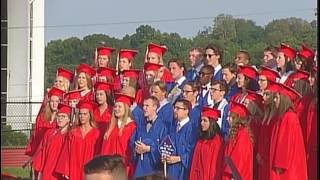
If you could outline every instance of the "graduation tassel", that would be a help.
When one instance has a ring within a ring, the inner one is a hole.
[[[143,154],[144,153],[140,154],[140,158],[142,162],[143,160]],[[140,144],[142,141],[141,136],[139,139]]]
[[[119,69],[119,53],[117,54],[116,65],[116,75],[119,75],[120,74]]]
[[[164,175],[166,179],[167,176],[167,163],[165,159],[164,164]]]

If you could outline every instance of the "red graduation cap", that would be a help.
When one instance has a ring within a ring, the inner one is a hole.
[[[278,83],[274,81],[269,81],[267,86],[266,90],[268,90],[272,92],[279,92],[281,88],[281,87],[280,83]]]
[[[153,52],[159,55],[159,56],[163,56],[167,50],[167,48],[163,46],[158,45],[153,43],[149,43],[148,48],[148,52]]]
[[[82,63],[77,67],[76,71],[77,69],[77,74],[81,74],[79,73],[83,72],[90,76],[91,77],[93,77],[96,73],[96,72],[92,67],[87,64],[83,63]]]
[[[251,79],[255,79],[258,74],[258,73],[255,68],[252,67],[247,65],[242,65],[244,66],[239,66],[240,69],[239,70],[238,74],[243,74],[247,77]]]
[[[293,103],[297,102],[295,101],[301,98],[302,96],[295,90],[294,89],[287,86],[283,84],[280,84],[281,88],[279,92],[281,94],[286,96],[290,98]]]
[[[312,49],[308,47],[303,44],[301,45],[302,49],[298,52],[298,56],[304,59],[313,59],[315,55],[315,53]]]
[[[104,55],[111,56],[112,52],[116,49],[109,47],[99,47],[97,48],[98,54],[99,55]]]
[[[144,70],[147,71],[158,71],[162,66],[163,65],[152,63],[145,63],[144,66]]]
[[[57,96],[61,99],[62,99],[64,92],[64,91],[58,88],[54,87],[53,87],[49,90],[48,95],[49,99],[51,96]]]
[[[72,90],[74,91],[69,91],[69,92],[65,94],[65,99],[69,100],[68,101],[76,99],[79,100],[81,99],[81,91],[79,90]]]
[[[250,116],[250,113],[246,107],[247,106],[245,106],[242,104],[232,101],[230,103],[230,112],[233,112],[239,115],[240,118],[243,118],[248,116],[249,114]]]
[[[294,76],[293,79],[296,80],[303,80],[308,82],[308,79],[310,75],[310,73],[306,71],[298,70],[292,75]]]
[[[72,107],[68,105],[61,103],[59,103],[58,106],[58,113],[64,113],[70,115],[72,110]]]
[[[216,121],[221,117],[221,113],[220,110],[216,109],[217,108],[203,107],[201,113],[201,115],[207,117]]]
[[[100,90],[108,91],[109,92],[113,89],[113,85],[105,82],[98,82],[93,86],[95,87],[95,91]]]
[[[287,44],[281,43],[279,50],[279,52],[283,52],[290,60],[294,58],[295,58],[297,52],[296,51],[296,50],[288,46]]]
[[[121,49],[119,52],[119,56],[120,60],[122,58],[127,58],[130,62],[133,58],[134,60],[135,55],[139,52],[137,50],[127,49]]]
[[[139,75],[139,73],[142,71],[140,70],[135,69],[132,69],[128,70],[124,70],[123,73],[123,77],[129,77],[134,79],[138,79]]]
[[[134,100],[134,98],[125,94],[121,93],[116,93],[114,94],[115,96],[115,102],[121,102],[126,104],[130,107],[132,104]]]
[[[67,78],[71,83],[73,79],[73,72],[72,72],[69,70],[62,68],[64,67],[59,67],[57,71],[57,76],[61,76]]]
[[[99,67],[99,69],[97,71],[98,76],[99,76],[114,77],[116,73],[116,70],[111,68],[105,67]]]
[[[247,90],[247,94],[248,93],[246,97],[246,99],[250,99],[248,100],[255,102],[258,107],[261,108],[263,107],[263,96],[259,94],[256,93],[256,92],[249,90]]]
[[[95,107],[96,109],[96,104],[90,101],[82,100],[81,99],[77,105],[77,108],[82,109],[89,109],[90,111],[94,109]]]
[[[273,70],[270,68],[263,66],[260,67],[259,75],[261,75],[266,76],[267,80],[276,81],[276,78],[280,78],[280,76],[278,72],[274,70]]]

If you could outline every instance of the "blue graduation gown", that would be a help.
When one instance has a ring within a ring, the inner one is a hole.
[[[176,151],[171,155],[180,156],[181,160],[181,162],[173,164],[167,164],[168,171],[168,177],[175,180],[184,180],[188,179],[188,176],[191,165],[192,160],[192,156],[196,141],[196,139],[194,136],[194,132],[191,119],[190,120],[190,121],[185,124],[178,132],[174,131],[171,131],[170,135],[171,141],[172,139]],[[176,123],[175,126],[176,128]]]
[[[193,68],[191,68],[187,70],[185,74],[185,76],[188,81],[192,81],[196,80],[196,79],[198,75],[197,71]]]
[[[157,113],[158,117],[162,117],[161,118],[164,122],[166,126],[166,128],[170,131],[174,123],[173,116],[174,118],[173,111],[173,105],[168,102],[168,103],[161,107],[160,108]]]
[[[208,96],[210,95],[210,91],[207,91],[204,97],[200,94],[198,97],[198,103],[201,107],[206,106],[208,106]]]
[[[241,90],[237,87],[237,84],[233,84],[235,85],[232,85],[229,89],[228,94],[227,92],[224,97],[229,103],[232,96],[233,96]]]
[[[177,86],[177,84],[174,85],[171,89],[168,94],[168,98],[167,98],[170,103],[173,104],[180,98],[181,98],[182,94],[182,90],[185,84],[188,82],[186,78],[181,84],[182,85]],[[179,89],[174,91],[177,91],[173,93],[176,93],[173,95],[170,94],[174,92],[171,91],[175,89],[175,87]]]
[[[161,158],[159,150],[159,145],[164,137],[168,134],[168,132],[162,119],[158,117],[157,117],[149,131],[148,133],[146,130],[147,124],[146,120],[145,120],[139,124],[138,124],[136,129],[130,140],[130,147],[133,153],[133,158],[136,168],[135,167],[134,177],[138,177],[148,175],[161,170]],[[141,158],[140,154],[135,153],[134,148],[135,150],[135,141],[139,141],[141,136],[141,141],[145,144],[150,146],[150,152],[146,153],[143,154],[143,160],[141,160]]]
[[[137,125],[142,124],[140,123],[144,121],[144,114],[142,108],[140,108],[137,104],[132,111],[132,116]]]
[[[214,80],[223,80],[222,68],[211,78]]]
[[[200,121],[202,107],[199,105],[195,105],[189,113],[190,120],[192,121],[192,125],[196,132],[195,133],[198,138],[200,131],[200,125],[201,119]]]

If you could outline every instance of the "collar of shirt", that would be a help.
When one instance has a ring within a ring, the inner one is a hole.
[[[189,117],[186,118],[179,122],[180,124],[180,129],[179,130],[187,123],[190,121]]]
[[[178,85],[179,86],[187,79],[185,78],[187,77],[183,76],[179,78],[176,82]]]
[[[196,73],[199,73],[201,69],[204,65],[202,62],[201,64],[196,67],[193,68],[198,72]]]
[[[149,120],[151,119],[146,118],[147,122],[148,123],[149,123],[153,124],[157,118],[157,114],[153,119]]]
[[[169,103],[170,102],[166,99],[168,98],[166,98],[160,102],[159,105],[159,109],[158,107],[157,111],[158,113],[160,109],[165,105]]]
[[[130,107],[131,112],[132,111],[137,107],[137,103],[135,101]]]
[[[217,72],[221,69],[222,69],[222,68],[221,64],[218,64],[214,69],[214,76],[215,76]]]
[[[210,81],[206,86],[201,87],[202,89],[202,96],[204,97],[209,90],[211,86],[211,85]]]

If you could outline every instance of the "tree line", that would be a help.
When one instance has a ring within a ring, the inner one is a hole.
[[[71,37],[67,39],[50,41],[45,48],[45,89],[52,86],[57,68],[61,66],[73,70],[81,62],[87,63],[92,65],[95,49],[100,42],[104,42],[109,46],[117,49],[124,48],[136,49],[140,51],[134,60],[134,68],[141,68],[144,63],[144,57],[147,44],[151,42],[167,45],[169,51],[164,55],[165,63],[172,57],[181,57],[188,65],[188,52],[189,48],[198,46],[204,48],[207,44],[212,43],[219,44],[224,50],[224,56],[222,64],[232,62],[237,51],[244,50],[250,52],[252,64],[260,65],[264,48],[268,46],[277,47],[282,42],[287,43],[295,48],[300,48],[300,44],[304,43],[313,48],[316,48],[317,42],[317,23],[315,19],[311,22],[298,18],[293,17],[282,19],[273,20],[264,27],[256,25],[254,21],[240,18],[235,18],[230,15],[221,14],[214,18],[212,25],[202,28],[195,37],[191,38],[182,37],[176,33],[163,33],[149,25],[142,25],[137,28],[134,34],[124,36],[121,40],[104,34],[93,34],[80,39],[76,37]],[[117,57],[117,53],[113,53],[113,63]]]

